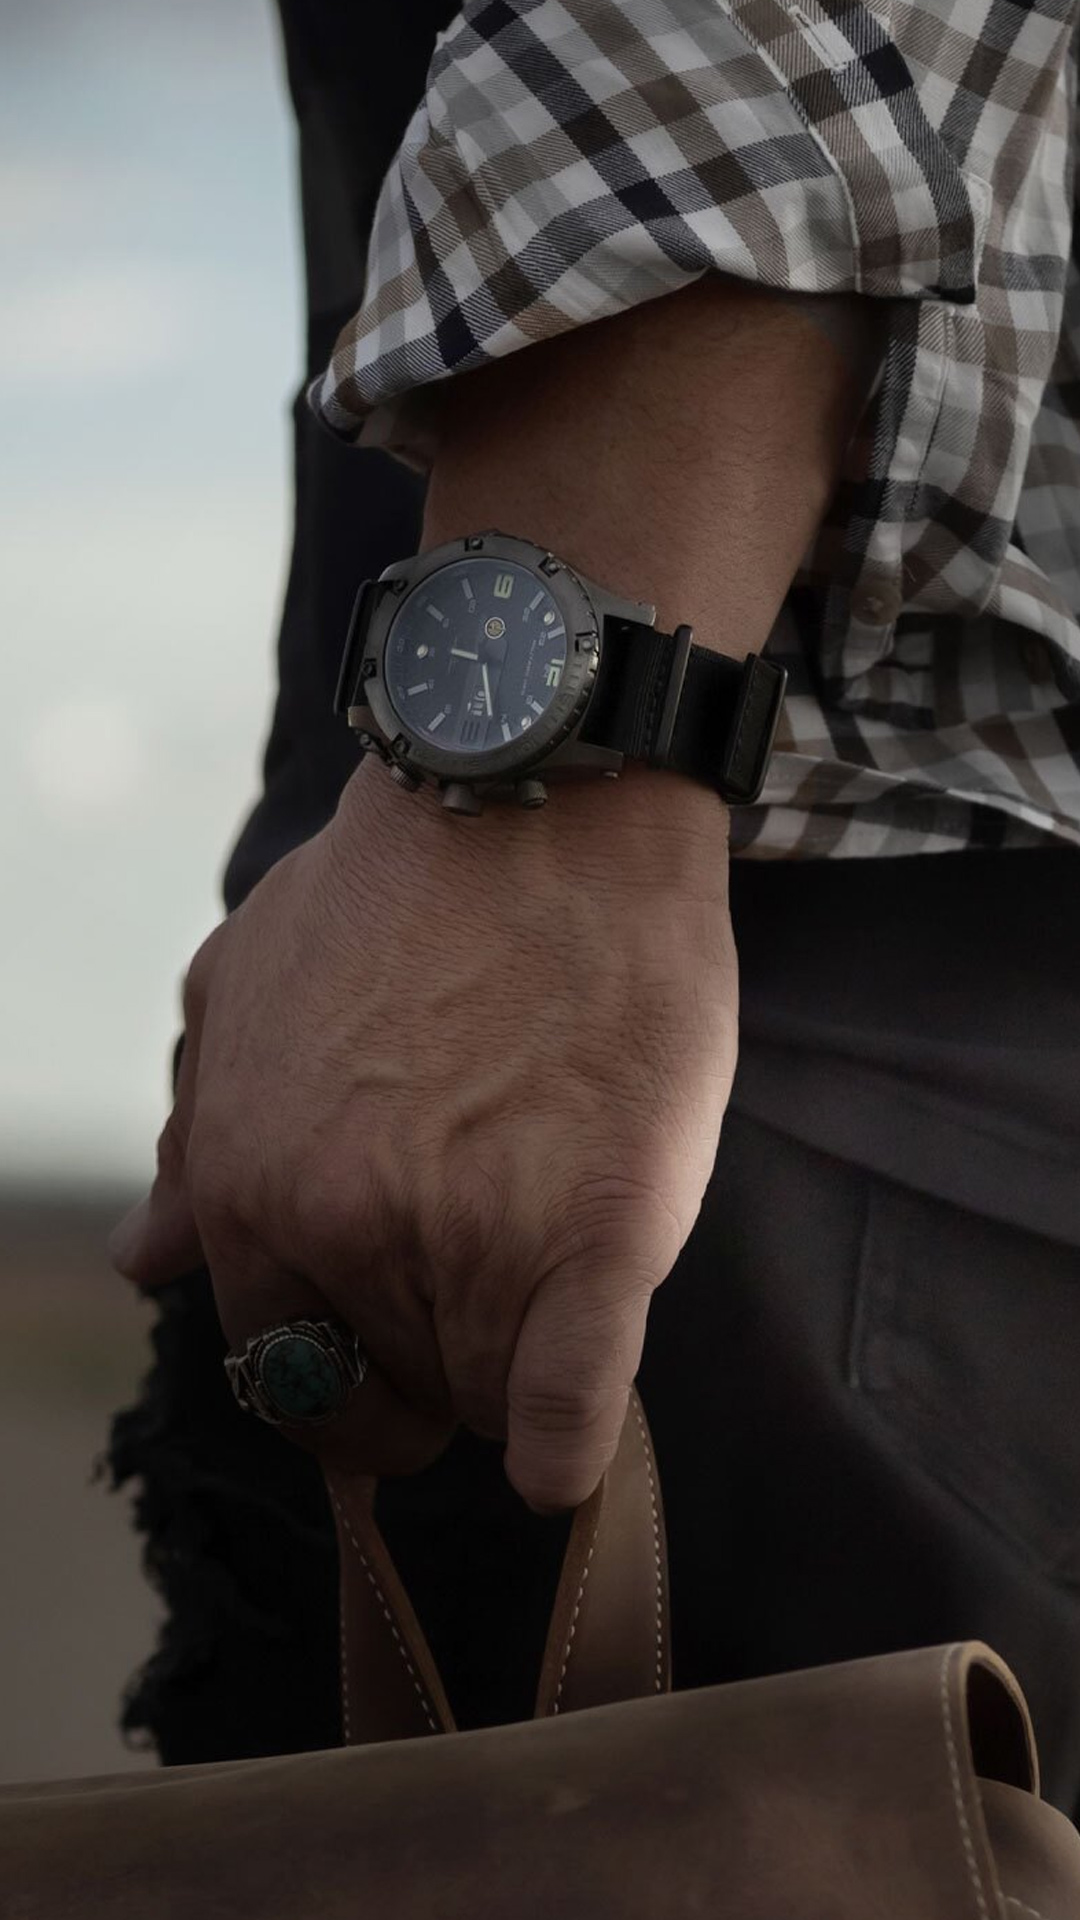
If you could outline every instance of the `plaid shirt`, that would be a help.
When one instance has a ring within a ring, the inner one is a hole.
[[[848,857],[1080,842],[1080,271],[1072,255],[1077,0],[739,0],[470,0],[436,43],[426,89],[382,187],[370,238],[364,301],[309,398],[326,425],[344,439],[385,446],[422,470],[430,464],[423,390],[434,381],[688,283],[712,267],[790,292],[862,294],[891,302],[888,353],[832,503],[765,650],[789,669],[788,693],[767,785],[756,805],[732,810],[732,851],[756,857]]]

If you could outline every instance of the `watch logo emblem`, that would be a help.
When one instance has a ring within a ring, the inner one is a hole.
[[[501,638],[505,632],[505,623],[501,617],[496,615],[488,618],[485,623],[484,630],[486,636],[493,640]]]

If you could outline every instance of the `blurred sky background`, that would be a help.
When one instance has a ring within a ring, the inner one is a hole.
[[[0,1086],[0,1527],[6,1546],[0,1582],[0,1782],[150,1765],[151,1754],[125,1748],[116,1727],[123,1684],[152,1647],[159,1605],[143,1576],[127,1503],[92,1478],[113,1412],[131,1402],[149,1359],[150,1308],[107,1267],[106,1230],[148,1183],[164,1114],[182,971],[219,914],[218,885],[225,854],[254,795],[271,700],[273,647],[285,566],[290,477],[289,401],[301,374],[301,288],[290,116],[271,0],[0,0]]]
[[[4,691],[0,706],[0,1183],[145,1184],[167,1104],[167,1069],[184,965],[220,913],[217,890],[224,854],[253,795],[270,706],[272,650],[285,561],[289,450],[288,405],[301,373],[301,288],[291,129],[274,13],[266,0],[0,0],[0,646]]]

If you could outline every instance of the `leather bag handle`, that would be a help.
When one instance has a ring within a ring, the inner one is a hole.
[[[666,1541],[660,1488],[651,1438],[639,1397],[633,1389],[615,1460],[593,1494],[575,1511],[553,1609],[540,1674],[535,1711],[538,1718],[671,1690]],[[453,1731],[456,1723],[428,1644],[374,1518],[375,1479],[323,1469],[337,1529],[341,1572],[341,1677],[344,1744],[356,1745]]]

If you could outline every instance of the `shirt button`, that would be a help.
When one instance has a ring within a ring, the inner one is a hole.
[[[898,617],[902,604],[900,592],[894,587],[882,584],[856,594],[852,599],[851,610],[853,617],[861,623],[876,626],[887,626],[893,624]]]

